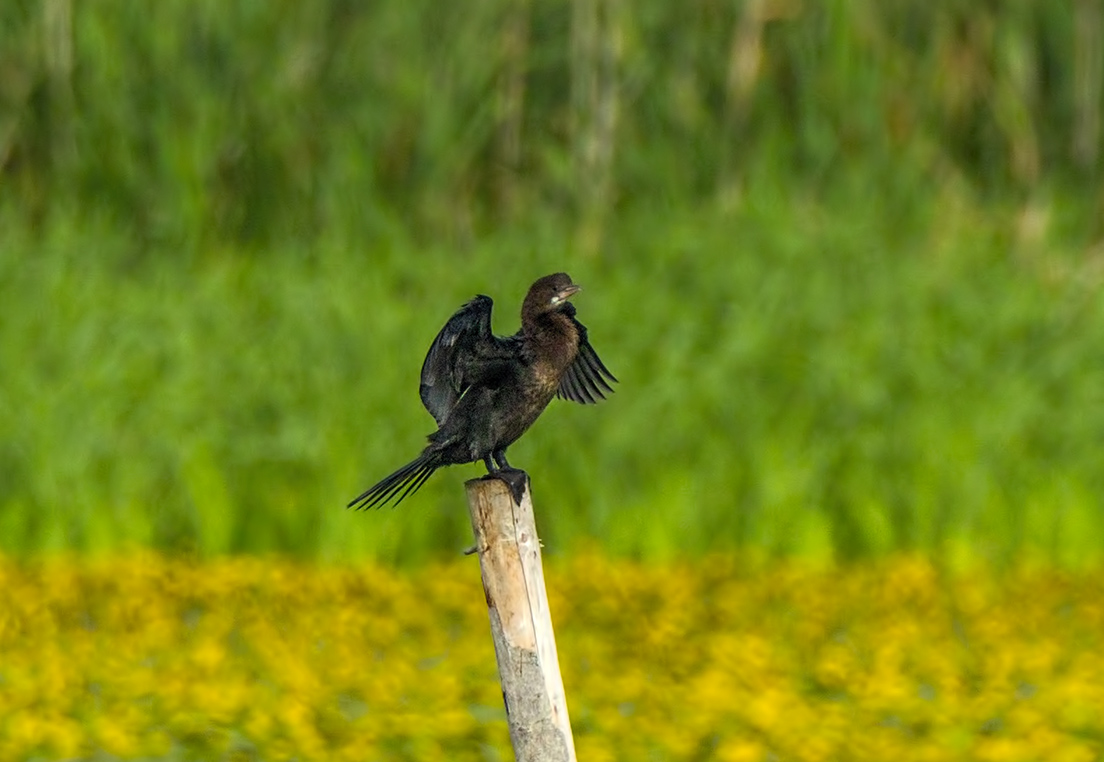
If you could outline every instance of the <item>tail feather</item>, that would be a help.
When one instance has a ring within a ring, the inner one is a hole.
[[[426,451],[417,458],[383,479],[350,502],[347,507],[359,510],[382,506],[398,494],[395,507],[407,496],[416,492],[441,464],[437,453]]]

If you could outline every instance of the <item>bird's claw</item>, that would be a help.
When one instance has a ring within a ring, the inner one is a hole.
[[[515,468],[504,468],[493,471],[481,478],[486,479],[498,479],[505,483],[509,489],[516,505],[520,505],[529,482],[528,474],[523,470]]]

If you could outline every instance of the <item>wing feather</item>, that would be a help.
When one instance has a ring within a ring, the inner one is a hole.
[[[613,393],[613,389],[606,380],[618,381],[606,367],[589,343],[585,343],[580,349],[580,356],[586,366],[580,371],[592,385],[597,393],[602,396],[602,389]]]
[[[606,393],[612,393],[613,389],[607,381],[618,382],[601,360],[589,342],[586,328],[574,316],[574,309],[567,312],[572,318],[578,332],[579,340],[576,358],[564,373],[557,391],[558,397],[582,404],[593,404],[606,398]]]
[[[496,374],[500,374],[509,357],[509,340],[496,337],[491,332],[492,299],[484,295],[478,295],[457,311],[446,323],[433,342],[424,361],[421,373],[420,396],[425,407],[441,427],[466,390],[474,384],[491,381]]]
[[[584,404],[593,404],[597,401],[587,386],[584,379],[581,378],[574,364],[567,369],[564,377],[565,387],[569,393],[569,399]]]

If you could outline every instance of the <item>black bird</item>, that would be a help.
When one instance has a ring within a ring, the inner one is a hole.
[[[612,390],[607,381],[616,381],[589,343],[586,329],[575,317],[575,306],[568,300],[580,290],[566,273],[558,273],[539,278],[530,288],[521,308],[521,329],[514,336],[500,337],[491,334],[492,298],[477,295],[450,318],[432,343],[421,370],[420,397],[439,427],[419,457],[377,483],[349,503],[348,507],[367,508],[380,505],[397,496],[396,505],[415,491],[440,467],[483,460],[489,474],[504,477],[518,498],[519,487],[507,477],[523,473],[510,468],[504,453],[535,421],[554,396],[587,405],[601,400]]]

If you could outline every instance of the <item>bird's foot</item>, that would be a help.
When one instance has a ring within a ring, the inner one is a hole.
[[[515,504],[520,505],[529,481],[528,475],[525,471],[515,468],[501,468],[493,471],[481,478],[486,479],[498,479],[504,482],[509,488],[513,497]]]

